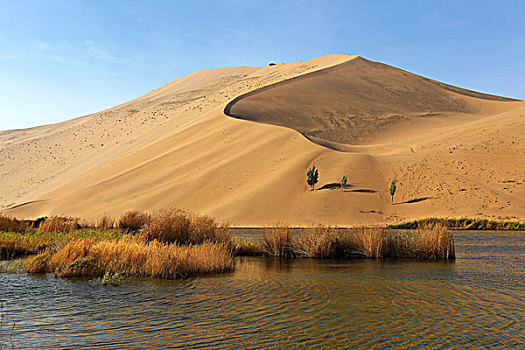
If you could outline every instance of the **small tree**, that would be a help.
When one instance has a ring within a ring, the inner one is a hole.
[[[347,177],[345,176],[343,176],[341,182],[341,186],[343,193],[347,184]]]
[[[396,190],[396,184],[397,180],[395,179],[393,179],[390,184],[389,192],[391,196],[391,203],[393,206],[393,200]]]
[[[315,185],[318,181],[318,171],[315,167],[315,165],[313,165],[307,172],[307,181],[306,181],[309,186],[310,191],[316,190],[315,189]]]

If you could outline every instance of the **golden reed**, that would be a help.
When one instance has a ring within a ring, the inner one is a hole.
[[[28,259],[26,269],[28,273],[55,273],[60,276],[69,277],[73,276],[102,277],[107,274],[120,274],[126,276],[149,277],[172,279],[233,271],[235,264],[234,259],[228,246],[224,244],[211,242],[195,245],[181,246],[175,243],[166,244],[157,241],[147,242],[134,237],[126,236],[118,240],[107,240],[99,241],[91,239],[81,239],[70,241],[63,247],[55,252],[49,250]]]

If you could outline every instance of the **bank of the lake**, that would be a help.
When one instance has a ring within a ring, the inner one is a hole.
[[[377,258],[443,259],[452,261],[455,257],[454,237],[445,225],[433,224],[420,227],[408,234],[403,232],[387,233],[386,229],[378,227],[365,227],[349,229],[342,229],[322,225],[309,228],[295,229],[283,224],[265,229],[258,242],[233,239],[229,225],[217,222],[214,218],[194,214],[178,208],[167,208],[152,214],[139,211],[131,211],[123,214],[118,221],[106,216],[92,223],[73,218],[55,216],[36,221],[28,221],[0,215],[0,259],[10,259],[14,262],[0,267],[3,272],[51,273],[63,277],[89,277],[110,280],[122,277],[149,277],[169,279],[178,279],[230,272],[235,269],[234,256],[259,255],[293,258]]]

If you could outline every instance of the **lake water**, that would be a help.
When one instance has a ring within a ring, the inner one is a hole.
[[[0,298],[4,300],[1,312],[0,349],[89,349],[94,348],[123,349],[170,348],[288,348],[293,349],[396,348],[525,348],[525,232],[455,232],[457,258],[455,262],[350,260],[346,261],[318,260],[287,260],[259,258],[238,258],[236,271],[230,274],[182,281],[129,280],[118,286],[103,286],[91,281],[56,279],[51,275],[37,277],[24,275],[0,274]]]

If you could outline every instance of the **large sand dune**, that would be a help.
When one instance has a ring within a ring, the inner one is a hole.
[[[345,225],[392,222],[430,216],[465,216],[525,220],[525,103],[453,87],[355,56],[333,55],[307,61],[263,67],[222,68],[198,72],[179,79],[144,96],[106,111],[58,124],[29,129],[0,132],[0,206],[13,216],[28,217],[56,214],[94,218],[103,214],[118,215],[129,209],[153,210],[168,206],[184,207],[200,213],[213,215],[236,225],[267,225],[281,220],[297,226],[318,223]],[[306,171],[313,163],[321,170],[318,190],[309,193],[305,180]],[[391,206],[387,189],[392,177],[400,181],[395,205]],[[344,194],[333,185],[344,175],[348,175],[350,187]]]
[[[336,66],[277,83],[238,97],[226,106],[226,113],[233,117],[292,128],[311,138],[346,144],[375,144],[382,141],[395,139],[391,133],[398,133],[402,130],[407,131],[398,137],[403,139],[412,132],[411,128],[401,128],[402,125],[409,126],[420,125],[426,127],[432,122],[439,121],[438,128],[448,124],[454,124],[509,110],[517,106],[508,102],[512,100],[496,96],[482,94],[454,87],[427,79],[383,64],[374,62],[359,57]]]

